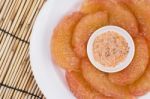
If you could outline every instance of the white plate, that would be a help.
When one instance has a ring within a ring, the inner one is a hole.
[[[49,47],[53,29],[61,18],[63,16],[71,10],[75,10],[71,8],[77,8],[77,5],[79,5],[81,1],[82,0],[48,0],[44,5],[39,14],[37,18],[31,35],[30,46],[30,57],[32,69],[34,76],[39,87],[47,99],[75,99],[75,98],[71,92],[70,92],[64,77],[64,71],[59,68],[58,68],[55,66],[54,65],[51,58],[50,48]],[[144,96],[139,98],[140,99],[150,99],[150,94],[148,94]]]

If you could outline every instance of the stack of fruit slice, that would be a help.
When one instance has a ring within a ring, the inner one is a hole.
[[[51,46],[51,52],[55,63],[66,70],[66,78],[70,89],[78,99],[134,99],[138,96],[144,95],[146,93],[150,90],[150,69],[149,60],[150,52],[149,54],[150,48],[150,42],[149,44],[150,38],[150,1],[148,0],[85,0],[82,5],[80,11],[74,12],[70,15],[65,16],[59,23],[56,27],[54,31]],[[119,72],[113,73],[105,73],[98,70],[93,66],[88,59],[86,49],[88,40],[92,33],[98,29],[107,25],[115,25],[123,28],[129,32],[133,39],[135,44],[135,55],[132,61],[128,67],[123,70]]]

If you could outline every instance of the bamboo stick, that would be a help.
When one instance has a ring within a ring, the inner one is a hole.
[[[0,0],[0,13],[2,9],[6,0]]]
[[[5,6],[4,4],[1,14],[0,12],[0,20],[4,20],[8,12],[9,11],[12,4],[13,0],[6,0]]]
[[[7,88],[5,93],[3,97],[3,99],[11,99],[11,96],[14,91],[14,90]]]
[[[28,69],[29,62],[29,60],[27,64],[25,64],[25,67],[27,67],[25,71],[24,73],[23,71],[23,75],[21,77],[20,75],[20,80],[19,81],[15,87],[20,89],[24,90],[24,88],[22,88],[21,84],[25,84],[25,85],[31,82],[28,80],[29,78],[29,76],[27,76],[24,74],[26,73]],[[25,83],[27,82],[23,82],[23,78],[27,79],[26,80],[27,81],[29,82]],[[18,83],[21,82],[23,83]],[[17,96],[16,94],[15,96]],[[14,86],[14,85],[13,84],[13,86]],[[19,85],[20,85],[20,86],[19,87]],[[25,89],[25,91],[26,91],[26,90]],[[28,77],[28,78],[27,78],[27,77]]]
[[[9,65],[13,58],[16,51],[17,50],[10,50],[10,53],[8,55],[6,52],[7,56],[3,58],[8,58],[4,60],[5,61],[0,62],[1,63],[3,68],[2,69],[0,75],[1,73],[0,80],[1,81],[2,81],[6,74],[4,74],[8,71],[8,67],[10,71],[12,68],[13,67],[9,67]],[[17,46],[19,42],[19,41],[18,39],[15,43]],[[12,47],[12,46],[11,45],[11,47]]]
[[[6,7],[12,3],[8,1],[10,0],[6,0],[4,4],[3,8],[0,14],[0,20],[3,20],[3,16],[2,18],[3,14],[4,16],[5,10],[6,12],[9,7]],[[11,1],[12,1],[13,0],[11,0]]]
[[[1,25],[0,23],[1,28],[3,28],[4,29],[7,25],[9,22],[9,21],[13,21],[13,19],[15,16],[17,12],[17,10],[18,10],[21,3],[21,0],[13,0],[13,4],[12,2],[10,9],[6,14],[6,17],[1,18],[4,19],[1,21],[3,21]]]
[[[40,0],[36,1],[38,2],[33,2],[33,4],[31,8],[25,21],[20,32],[20,34],[16,34],[19,36],[17,37],[24,38],[25,35],[28,35],[24,33],[27,33],[28,28],[29,30],[30,24],[28,24],[29,22],[28,20],[31,18],[32,19],[33,15],[31,14],[36,11],[35,10],[40,2]],[[31,23],[31,19],[30,21]],[[22,33],[22,34],[21,35],[21,33]],[[31,16],[31,15],[32,15],[32,16]]]
[[[20,69],[16,67],[16,69],[13,70],[13,74],[10,74],[10,75],[13,75],[11,76],[9,83],[6,83],[8,85],[13,87],[16,88],[16,86],[14,85],[14,82],[15,82],[16,85],[19,80],[19,79],[16,79],[17,78],[17,76],[20,76],[20,75],[18,75],[16,72],[18,70]],[[17,66],[15,64],[13,66]],[[20,59],[20,60],[23,60],[23,59]],[[12,78],[15,78],[15,79],[12,79]],[[21,89],[21,88],[18,88],[18,89]],[[15,81],[13,82],[13,81]],[[22,53],[23,54],[23,53]],[[27,53],[26,54],[27,54]],[[20,67],[21,68],[21,67]],[[10,77],[10,76],[9,76]],[[16,77],[15,76],[16,76]]]
[[[15,5],[15,7],[13,6],[17,3],[16,2],[18,3],[18,0],[14,1],[16,0],[13,0],[13,4],[12,2],[11,6],[9,6],[7,5],[9,9],[9,11],[5,11],[5,15],[7,15],[7,16],[2,18],[2,20],[0,20],[0,27],[1,29],[5,29],[5,25],[6,27],[11,21],[12,20],[8,21],[8,17],[12,16],[11,15],[10,13],[14,13],[13,8],[17,7]],[[3,34],[1,30],[0,32],[0,35],[4,35],[4,32]],[[4,8],[4,10],[5,10],[5,9]],[[8,24],[7,25],[7,23],[8,23]],[[1,40],[2,40],[2,39],[1,38]]]
[[[3,42],[1,42],[1,45],[5,45],[5,46],[9,44],[8,42],[9,41],[9,37],[11,36],[6,33],[6,35],[5,36],[3,36],[2,40]],[[2,53],[4,53],[4,48],[3,48],[4,46],[2,47],[2,46],[0,47],[0,56],[3,55]],[[10,28],[10,24],[7,26],[7,28]],[[3,32],[4,33],[4,32]],[[7,44],[8,43],[8,44]],[[2,48],[3,48],[3,49]]]
[[[28,83],[23,83],[22,82],[21,87],[22,85],[27,86],[25,85],[30,84],[31,86],[32,82]],[[28,79],[32,81],[34,79],[30,76],[26,76]],[[18,94],[14,95],[17,97],[21,97],[21,94],[16,93]],[[26,89],[22,87],[23,89],[24,90],[28,92],[29,92],[31,91],[25,90]],[[33,94],[34,94],[34,93],[33,92]]]
[[[7,88],[5,87],[1,87],[0,89],[2,90],[0,94],[0,95],[3,99],[3,95],[4,97],[6,90],[7,92]]]
[[[21,45],[25,46],[21,43],[23,42],[19,42],[18,48],[14,50],[16,50],[16,51],[10,65],[11,68],[12,66],[12,69],[9,69],[6,76],[5,77],[3,81],[4,81],[4,83],[8,85],[11,84],[12,81],[11,81],[14,76],[13,74],[16,73],[18,66],[19,65],[12,65],[18,63],[17,59],[18,60],[20,58],[19,62],[20,61],[22,60],[22,56],[21,58],[17,56],[20,56],[22,51],[23,51],[23,47],[22,49],[19,49],[23,46]],[[20,53],[19,54],[19,52],[20,52]]]
[[[22,0],[21,4],[14,19],[10,30],[9,31],[9,32],[14,33],[16,33],[16,29],[17,29],[20,22],[28,6],[28,5],[30,2],[29,1],[31,0]],[[14,31],[13,32],[13,30],[14,30]]]
[[[29,81],[27,80],[31,77],[29,76],[24,75],[25,78],[28,77],[26,81]],[[18,97],[19,93],[17,93],[12,96],[14,96]],[[24,82],[24,83],[20,83],[23,84],[28,84]],[[20,88],[23,90],[25,89]],[[21,81],[23,82],[23,80]],[[26,89],[25,91],[27,91]],[[28,72],[28,69],[27,70]],[[17,88],[18,88],[18,87],[17,86]]]

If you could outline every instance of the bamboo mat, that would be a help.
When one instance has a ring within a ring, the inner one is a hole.
[[[44,0],[0,0],[0,99],[44,99],[43,95],[39,89],[34,79],[31,69],[29,58],[29,48],[30,42],[29,40],[31,33],[32,28],[37,15],[38,15],[39,11],[44,3],[46,1]]]

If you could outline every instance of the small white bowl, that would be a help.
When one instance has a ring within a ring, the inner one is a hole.
[[[105,26],[95,31],[91,36],[88,42],[87,47],[87,51],[88,57],[92,64],[98,69],[104,72],[111,73],[117,72],[122,70],[126,68],[131,62],[134,56],[135,50],[135,46],[132,38],[128,32],[122,28],[115,26]],[[107,31],[112,31],[116,32],[122,36],[124,37],[128,44],[129,48],[129,54],[128,52],[127,56],[123,62],[118,63],[115,67],[105,66],[104,66],[96,61],[94,58],[93,53],[93,44],[95,40],[97,37],[98,36],[104,33],[109,32]]]

